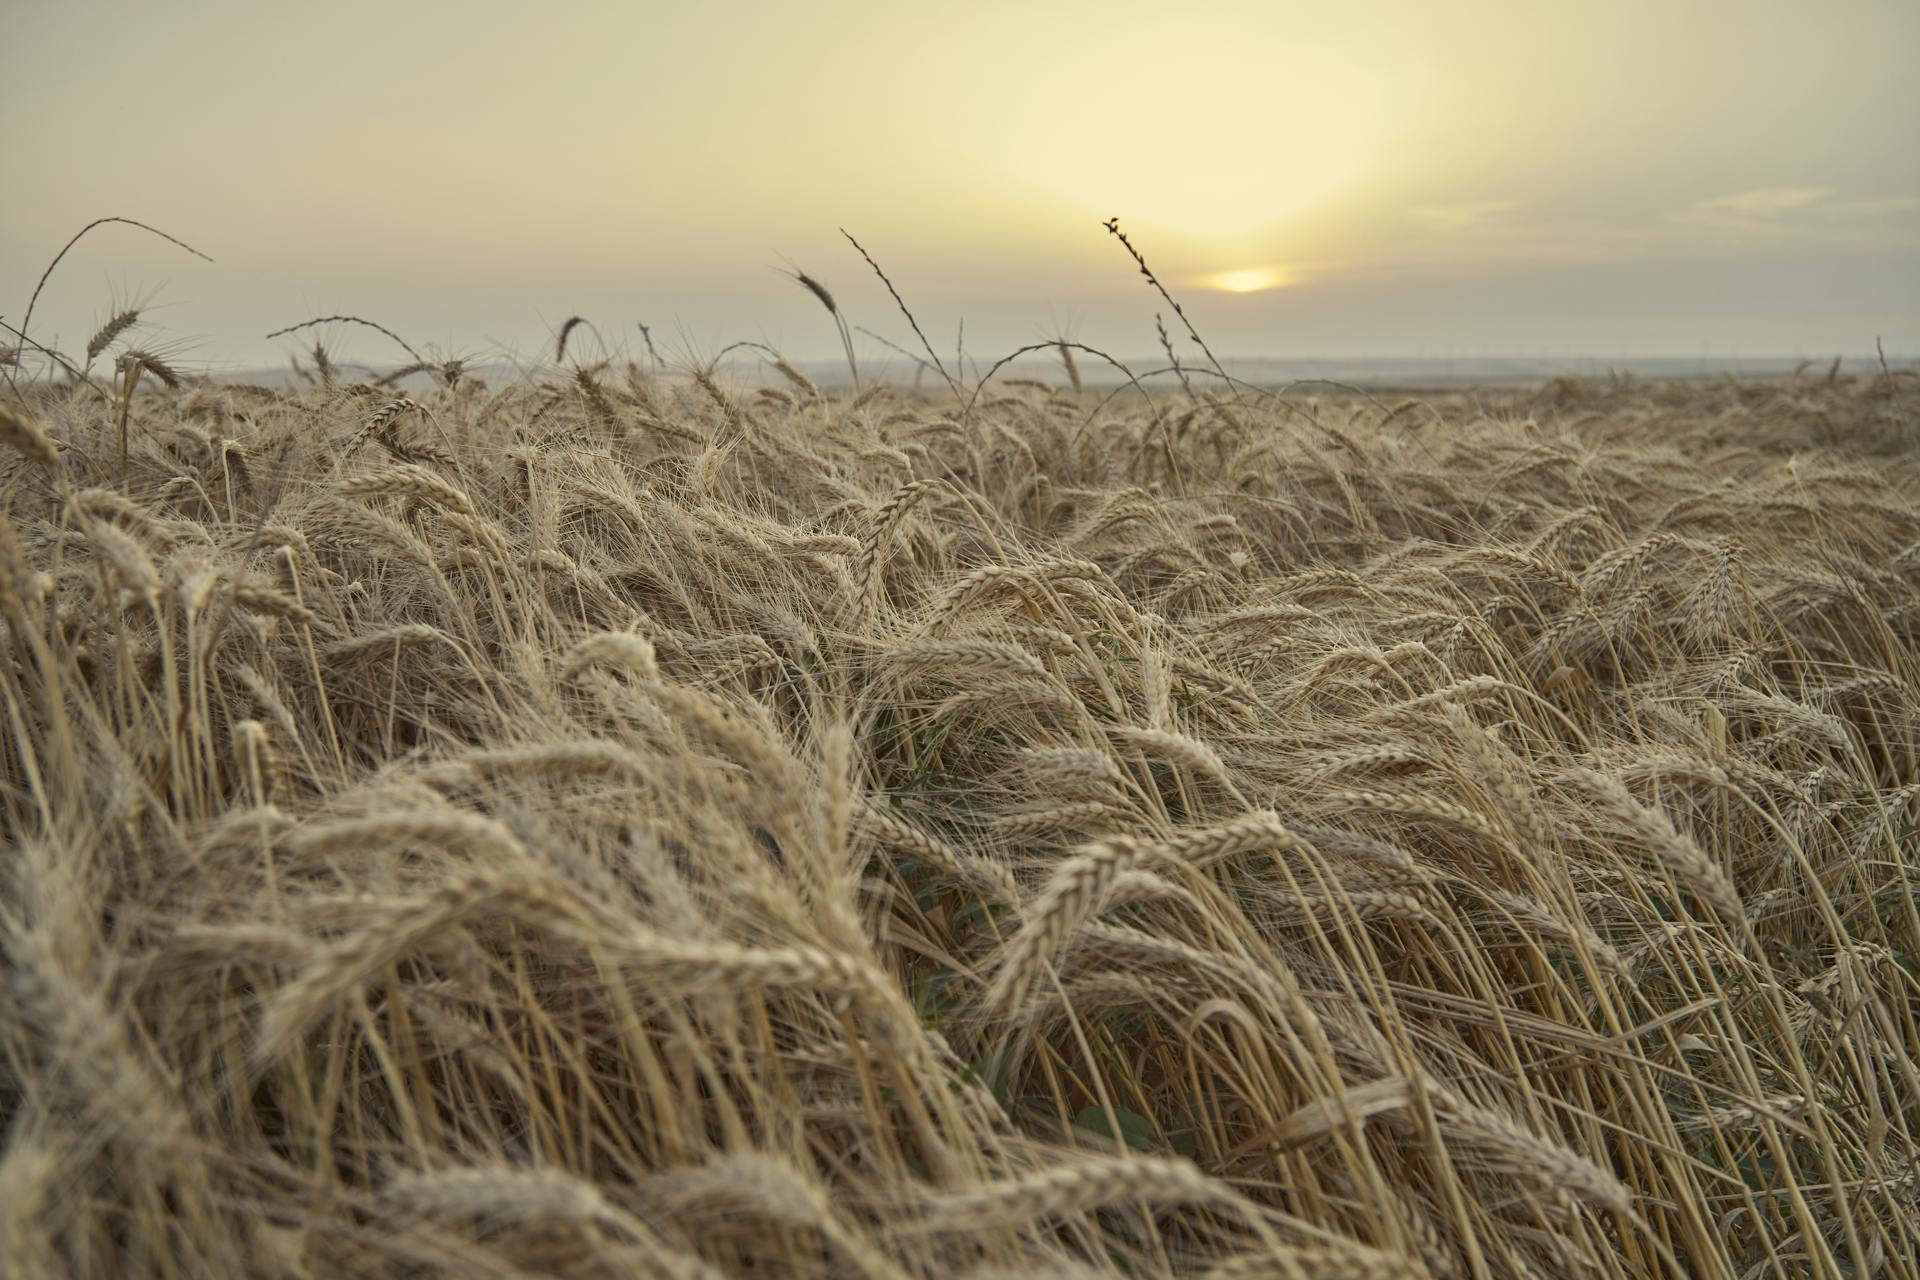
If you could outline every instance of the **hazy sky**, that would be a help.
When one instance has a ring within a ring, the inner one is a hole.
[[[911,344],[904,320],[835,228],[848,227],[886,267],[944,354],[964,318],[969,351],[982,357],[1060,333],[1131,355],[1155,350],[1153,296],[1099,223],[1116,214],[1221,354],[1812,354],[1920,351],[1920,4],[1912,0],[1634,0],[1600,3],[1357,0],[1228,4],[578,3],[542,12],[525,3],[48,3],[14,6],[0,51],[1,315],[17,324],[40,271],[74,230],[108,213],[151,222],[213,255],[212,266],[124,226],[97,229],[60,265],[33,320],[34,336],[77,349],[116,299],[151,299],[162,333],[214,368],[278,362],[292,346],[267,330],[343,310],[382,321],[419,345],[481,357],[503,346],[536,352],[569,314],[586,315],[615,344],[647,321],[665,348],[707,355],[736,338],[768,341],[798,358],[838,355],[838,339],[818,305],[777,273],[789,261],[833,288],[852,321]],[[383,361],[395,354],[375,333],[338,332],[337,355]]]

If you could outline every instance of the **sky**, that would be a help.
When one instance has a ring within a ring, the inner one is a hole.
[[[298,344],[266,332],[336,312],[376,319],[423,350],[482,359],[545,350],[567,316],[584,315],[611,350],[634,347],[643,322],[666,357],[704,359],[735,340],[766,342],[799,360],[839,356],[841,342],[826,313],[782,271],[799,268],[832,289],[851,324],[918,346],[884,287],[840,233],[849,230],[887,271],[937,348],[982,359],[1061,335],[1129,356],[1156,351],[1155,314],[1176,321],[1101,224],[1114,216],[1223,357],[1809,355],[1920,352],[1919,5],[1912,0],[1616,0],[1612,3],[1391,0],[1173,4],[578,3],[543,12],[526,3],[74,3],[17,6],[0,49],[0,318],[17,326],[45,264],[87,221],[110,214],[150,223],[212,256],[209,264],[125,225],[96,228],[60,262],[32,315],[31,336],[73,352],[117,305],[147,303],[147,337],[214,371],[282,363]],[[335,357],[381,363],[403,354],[370,329],[332,332]]]

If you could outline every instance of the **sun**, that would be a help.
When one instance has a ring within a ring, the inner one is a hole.
[[[1261,266],[1230,270],[1203,278],[1200,282],[1204,287],[1235,293],[1249,293],[1284,287],[1294,282],[1292,277],[1281,268]]]

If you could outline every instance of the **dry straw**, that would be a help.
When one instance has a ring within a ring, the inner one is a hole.
[[[1383,406],[1355,394],[1204,393],[1164,410],[1171,373],[1106,399],[1025,385],[938,415],[906,387],[815,388],[764,347],[784,394],[757,397],[714,370],[544,368],[501,390],[439,375],[408,397],[354,385],[167,390],[147,356],[113,388],[24,376],[0,413],[1,1094],[12,1106],[0,1173],[0,1271],[30,1275],[1534,1276],[1920,1275],[1916,844],[1920,757],[1920,472],[1910,378],[1684,385],[1579,382]]]

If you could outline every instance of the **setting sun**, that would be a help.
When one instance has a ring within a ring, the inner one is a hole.
[[[1222,272],[1205,278],[1201,283],[1209,288],[1235,293],[1248,293],[1283,287],[1294,282],[1285,271],[1271,267],[1249,267]]]

